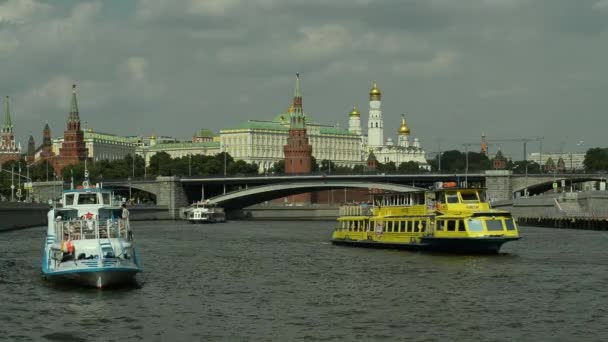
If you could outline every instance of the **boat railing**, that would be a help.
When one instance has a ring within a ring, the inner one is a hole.
[[[346,205],[340,206],[339,211],[339,216],[371,216],[373,215],[371,206],[365,206],[352,204],[350,205]]]
[[[96,220],[78,220],[56,221],[55,224],[55,233],[58,238],[65,240],[75,240],[96,239],[117,238],[130,239],[130,225],[128,219],[116,218],[118,219]]]

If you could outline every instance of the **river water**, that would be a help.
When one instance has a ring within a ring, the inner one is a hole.
[[[490,256],[437,255],[402,251],[376,250],[334,246],[328,243],[333,222],[232,222],[224,224],[197,225],[169,222],[135,222],[133,226],[145,272],[138,276],[139,287],[103,290],[53,286],[40,278],[41,249],[46,237],[42,227],[0,234],[0,339],[19,341],[262,341],[320,340],[324,341],[381,340],[468,341],[604,341],[608,339],[608,232],[582,231],[521,227],[522,240],[504,245],[502,254]]]

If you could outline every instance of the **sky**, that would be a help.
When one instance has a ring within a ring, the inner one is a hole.
[[[608,120],[608,0],[153,0],[126,1],[0,0],[0,94],[11,97],[12,120],[17,138],[25,147],[31,133],[39,144],[43,127],[48,121],[54,136],[62,135],[66,125],[72,84],[77,83],[81,121],[88,128],[120,135],[167,135],[189,139],[199,128],[221,129],[233,127],[249,119],[268,120],[287,110],[293,94],[295,73],[300,72],[304,110],[310,119],[318,123],[346,127],[353,103],[359,107],[366,127],[370,86],[376,80],[382,92],[385,135],[395,137],[404,112],[413,137],[418,137],[426,151],[464,149],[462,144],[479,142],[482,133],[495,140],[543,137],[543,151],[583,151],[592,147],[606,147]],[[522,159],[522,142],[499,142],[490,146],[491,153],[500,147],[511,158]],[[531,141],[527,152],[537,151],[540,145]]]

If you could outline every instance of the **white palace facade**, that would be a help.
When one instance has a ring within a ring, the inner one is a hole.
[[[368,156],[372,151],[380,163],[394,162],[398,167],[400,163],[412,161],[418,163],[421,168],[429,169],[430,167],[426,160],[426,154],[417,138],[410,139],[410,129],[402,116],[396,143],[390,138],[384,139],[384,122],[381,107],[381,93],[375,81],[370,91],[369,114],[366,135],[362,128],[361,115],[355,105],[349,115],[348,129],[316,123],[307,116],[306,123],[307,134],[312,148],[312,154],[319,164],[324,160],[330,160],[337,165],[352,167],[365,164]],[[276,162],[284,160],[284,147],[287,143],[290,108],[286,113],[280,114],[271,120],[249,120],[236,127],[221,130],[218,137],[213,137],[211,133],[199,134],[201,139],[194,137],[192,142],[186,141],[157,141],[156,137],[151,137],[149,143],[141,142],[137,144],[137,154],[142,155],[148,164],[151,156],[161,151],[169,153],[173,158],[191,155],[212,155],[226,151],[235,159],[257,164],[261,173],[270,170]],[[104,145],[108,144],[105,140],[111,140],[112,153],[104,153],[104,157],[124,155],[127,151],[131,152],[135,147],[131,141],[118,142],[104,137]],[[94,146],[88,146],[90,152],[97,150]],[[85,142],[88,135],[85,131]],[[89,132],[89,139],[93,136]]]

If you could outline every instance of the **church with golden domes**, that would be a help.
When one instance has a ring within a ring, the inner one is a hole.
[[[398,166],[402,163],[412,161],[418,163],[421,168],[431,169],[426,159],[426,154],[420,143],[419,138],[410,139],[411,132],[409,127],[406,122],[404,113],[401,118],[401,123],[397,131],[397,142],[395,143],[391,137],[384,139],[384,121],[381,106],[382,94],[376,82],[373,82],[369,95],[369,113],[367,127],[367,136],[362,134],[361,126],[360,113],[355,105],[349,116],[349,132],[361,135],[362,156],[362,160],[366,160],[369,153],[372,152],[380,163],[394,162]]]

